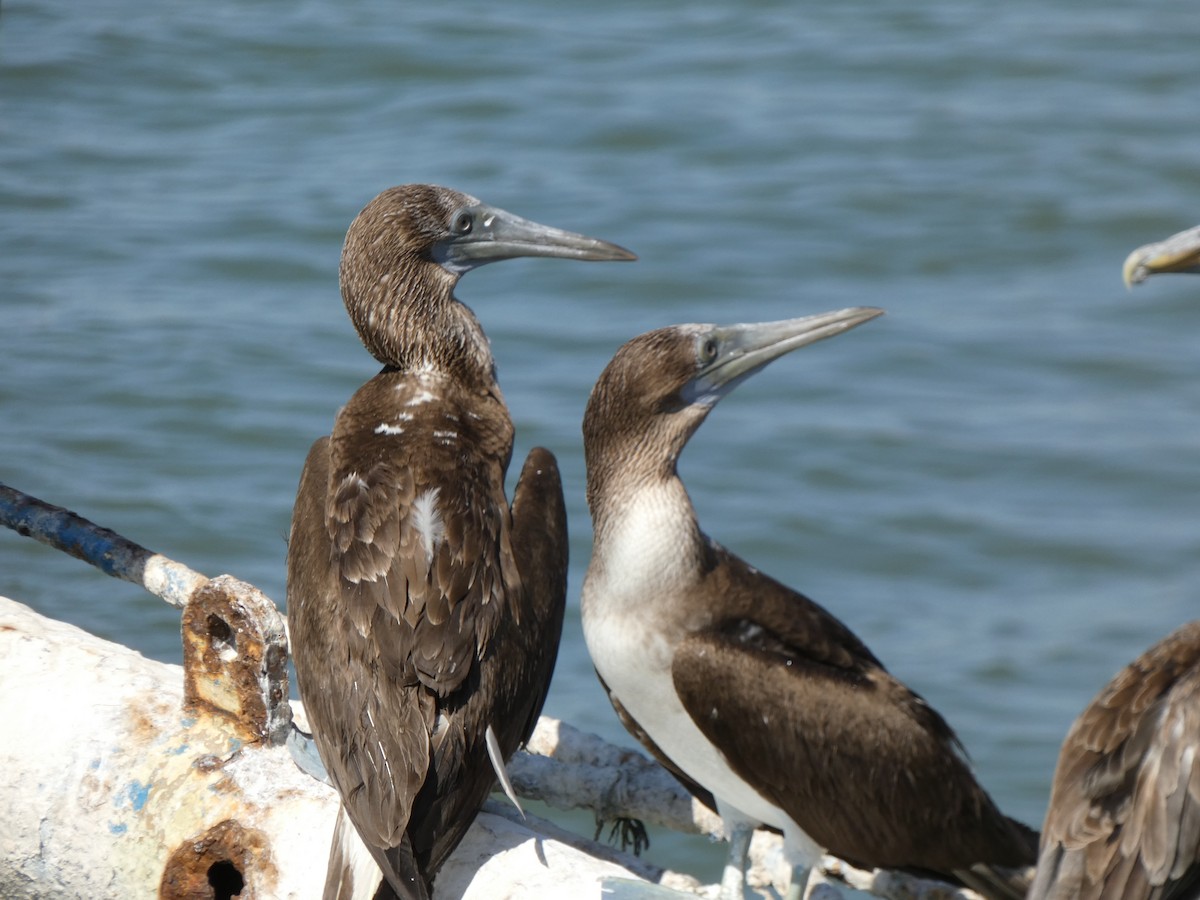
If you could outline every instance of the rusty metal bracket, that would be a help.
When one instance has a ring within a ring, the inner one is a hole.
[[[284,744],[291,726],[287,668],[287,638],[282,616],[271,600],[251,585],[224,574],[208,581],[194,592],[184,609],[182,623],[184,671],[184,709],[197,715],[220,715],[243,741]]]

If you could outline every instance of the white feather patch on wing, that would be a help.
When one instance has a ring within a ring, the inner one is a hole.
[[[441,488],[432,488],[421,494],[414,502],[411,520],[421,539],[428,563],[432,561],[435,549],[444,537],[444,523],[437,503]]]

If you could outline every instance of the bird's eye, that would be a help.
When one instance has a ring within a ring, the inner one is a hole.
[[[718,353],[718,343],[716,339],[711,337],[704,340],[701,346],[700,351],[701,362],[707,364],[716,360]]]
[[[473,224],[473,217],[471,213],[466,211],[461,211],[454,216],[452,221],[451,228],[454,233],[460,235],[468,234],[472,230]]]

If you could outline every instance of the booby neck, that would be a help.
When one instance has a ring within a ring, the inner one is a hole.
[[[695,511],[676,468],[680,454],[713,406],[686,403],[679,388],[695,373],[696,343],[708,326],[688,325],[648,333],[623,346],[598,380],[588,401],[583,424],[588,503],[599,548],[612,529],[619,528],[622,519],[662,502],[669,506],[671,514],[692,523],[696,543],[701,539]]]
[[[617,245],[531,222],[459,192],[434,185],[401,185],[382,192],[359,213],[347,233],[340,265],[341,294],[351,319],[366,348],[384,365],[403,371],[437,370],[469,384],[494,385],[494,364],[486,336],[472,311],[454,296],[454,288],[462,274],[492,261],[525,256],[537,256],[602,261],[632,260],[637,257]]]
[[[437,371],[455,375],[459,380],[489,384],[494,381],[494,364],[487,338],[472,311],[455,297],[453,292],[462,274],[448,270],[434,260],[429,252],[439,238],[433,223],[435,209],[445,218],[452,214],[456,198],[465,203],[469,198],[424,186],[412,186],[403,195],[395,188],[378,195],[356,218],[347,233],[340,265],[341,293],[349,315],[366,349],[384,365],[401,371]]]

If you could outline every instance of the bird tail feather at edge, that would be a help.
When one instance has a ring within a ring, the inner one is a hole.
[[[361,839],[349,818],[344,806],[340,806],[332,837],[325,883],[323,891],[323,900],[431,900],[428,884],[415,858],[407,834],[399,846],[386,849],[368,848]],[[392,878],[385,878],[383,872],[392,872]]]
[[[332,837],[323,896],[324,900],[365,900],[375,895],[377,887],[384,882],[378,865],[357,834],[343,806],[339,805],[339,810]]]
[[[1028,864],[1020,864],[1009,866],[992,863],[977,863],[965,869],[955,870],[953,874],[967,887],[990,900],[1025,900],[1035,879],[1040,839],[1041,835],[1038,831],[1011,817],[1005,817],[1009,827],[1010,847],[1006,853],[1015,860],[1027,860]]]
[[[386,877],[373,900],[430,900],[430,886],[422,869],[415,857],[410,838],[406,832],[400,845],[383,850],[373,851]]]
[[[1035,871],[1033,866],[1010,868],[985,864],[976,864],[969,869],[957,870],[953,873],[965,886],[991,900],[1024,900],[1032,883]]]

